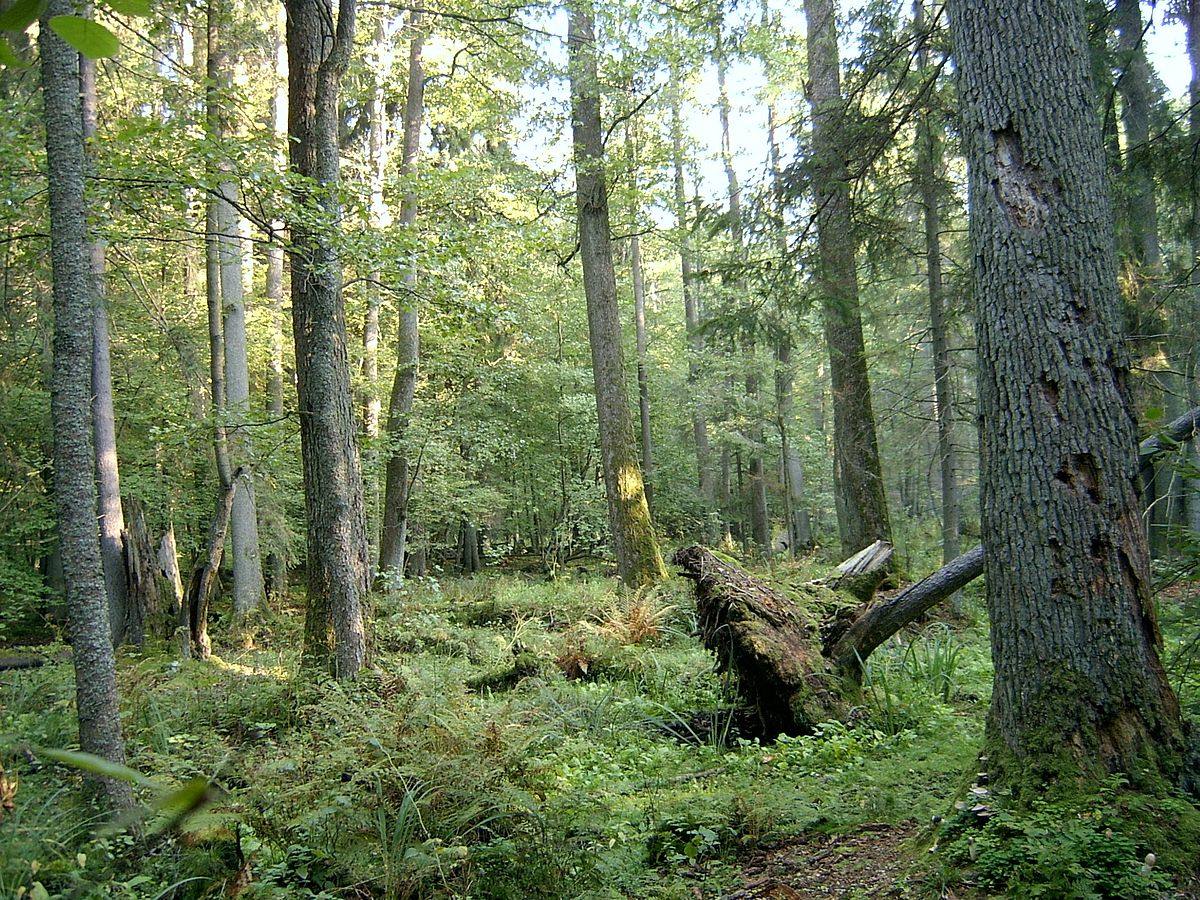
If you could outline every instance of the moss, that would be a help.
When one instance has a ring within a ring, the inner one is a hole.
[[[1115,772],[1121,772],[1135,788],[1157,795],[1175,788],[1184,766],[1183,748],[1149,733],[1140,711],[1114,717],[1102,723],[1080,713],[1080,698],[1092,697],[1095,687],[1091,680],[1063,664],[1045,680],[1045,685],[1028,707],[1037,711],[1036,720],[1021,731],[1017,750],[1000,733],[992,716],[988,718],[987,745],[993,782],[1004,786],[1016,799],[1038,797],[1047,793],[1098,785]]]

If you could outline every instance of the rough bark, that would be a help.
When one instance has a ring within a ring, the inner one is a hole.
[[[688,219],[684,164],[682,107],[682,76],[679,63],[673,56],[671,71],[672,84],[670,97],[674,211],[679,245],[681,277],[686,329],[688,341],[688,380],[692,395],[690,399],[693,438],[696,456],[698,487],[707,512],[711,513],[717,496],[705,408],[700,394],[701,388],[700,360],[706,344],[700,330],[700,307],[695,283],[691,230]]]
[[[109,613],[109,623],[114,646],[119,646],[126,638],[129,597],[123,541],[124,523],[121,501],[110,349],[110,336],[105,283],[106,253],[104,240],[93,235],[88,246],[94,316],[92,357],[93,427],[96,457],[95,466],[100,543]],[[98,104],[95,61],[80,55],[79,64],[82,124],[85,147],[96,140]]]
[[[355,0],[340,0],[335,24],[331,0],[287,0],[290,164],[298,179],[294,201],[307,213],[291,223],[291,292],[307,525],[306,532],[308,591],[303,657],[304,665],[329,668],[338,678],[354,678],[364,663],[366,646],[361,603],[368,590],[369,553],[366,532],[361,471],[355,439],[356,427],[350,383],[341,264],[334,238],[340,216],[335,189],[339,178],[338,142],[339,88],[354,42]]]
[[[621,580],[633,587],[660,581],[666,574],[649,513],[641,469],[638,463],[625,385],[625,365],[612,252],[592,6],[590,0],[572,0],[568,5],[568,43],[573,143],[576,181],[577,215],[604,482],[606,492],[611,541]]]
[[[941,237],[941,215],[937,174],[941,159],[941,145],[928,101],[918,120],[916,143],[916,178],[924,219],[926,269],[934,385],[934,409],[937,431],[937,449],[940,471],[943,564],[950,564],[960,553],[959,498],[956,455],[953,430],[952,385],[942,270]],[[918,36],[918,67],[923,72],[929,72],[929,49],[925,34],[925,7],[928,0],[914,0],[914,28]]]
[[[53,367],[51,390],[55,506],[66,591],[68,622],[76,680],[76,701],[81,749],[121,764],[125,762],[102,560],[96,518],[95,451],[92,426],[92,361],[94,309],[88,253],[84,188],[85,160],[77,53],[49,28],[50,17],[76,13],[70,0],[49,0],[38,31],[47,169],[54,176],[48,179],[54,314]],[[99,785],[110,805],[121,810],[132,805],[131,788],[124,782],[104,778]]]
[[[997,777],[1020,783],[1126,773],[1135,780],[1180,773],[1184,741],[1179,706],[1158,658],[1161,640],[1151,598],[1148,547],[1140,519],[1136,425],[1129,392],[1127,354],[1121,342],[1114,241],[1105,158],[1091,100],[1085,27],[1080,4],[1071,0],[994,0],[986,4],[952,4],[950,9],[969,167],[971,228],[978,309],[977,332],[981,434],[982,527],[995,678],[987,732]]]
[[[409,511],[412,482],[409,453],[405,441],[413,407],[419,370],[420,346],[415,263],[410,262],[403,274],[404,294],[400,307],[396,350],[397,362],[388,409],[387,434],[392,443],[386,462],[383,517],[380,547],[379,572],[403,578],[409,531]],[[424,107],[423,43],[424,32],[419,13],[414,13],[410,22],[413,32],[410,42],[401,165],[401,174],[410,180],[401,206],[401,226],[411,231],[415,229],[418,209],[416,192],[412,182],[420,150],[420,136]]]
[[[838,523],[843,551],[849,553],[878,539],[892,540],[870,390],[859,301],[849,179],[840,124],[843,115],[836,24],[836,4],[830,0],[804,0],[808,31],[809,100],[811,105],[818,260],[816,279],[821,295],[825,337],[829,349],[834,419],[834,476]]]
[[[132,498],[129,502],[128,528],[122,534],[125,557],[129,598],[126,633],[126,639],[135,646],[142,646],[148,630],[161,635],[165,629],[159,579],[157,572],[155,551],[149,536],[143,503]]]

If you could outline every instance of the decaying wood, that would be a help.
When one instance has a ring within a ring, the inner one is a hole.
[[[808,584],[802,589],[813,594],[809,606],[840,610],[818,625],[804,618],[801,605],[698,545],[679,550],[673,560],[695,584],[702,639],[716,655],[720,669],[735,671],[742,698],[759,712],[766,733],[799,733],[840,714],[842,690],[853,691],[866,659],[880,644],[984,573],[984,550],[978,545],[932,574],[887,599],[871,599],[886,570],[893,548],[878,540],[838,566],[838,575],[824,583]],[[1153,459],[1200,434],[1200,409],[1196,407],[1138,446],[1143,472],[1153,469]],[[818,593],[824,589],[857,599],[857,606]]]
[[[839,627],[828,631],[823,638],[823,655],[830,660],[836,672],[855,678],[859,677],[863,660],[889,637],[982,574],[984,563],[983,547],[978,546],[953,560],[941,569],[886,600],[863,604]]]
[[[164,624],[161,620],[161,600],[155,553],[150,539],[146,522],[144,503],[132,498],[127,501],[126,529],[122,533],[128,591],[128,605],[126,625],[126,640],[140,647],[144,641],[147,630],[161,634],[164,630]]]
[[[830,587],[847,591],[856,597],[861,603],[867,603],[872,599],[876,590],[888,574],[888,567],[893,555],[893,547],[891,543],[881,540],[877,540],[837,566],[837,575],[828,582]]]
[[[238,482],[246,473],[244,467],[239,467],[219,494],[205,552],[197,562],[190,577],[185,603],[181,606],[180,627],[185,630],[181,636],[181,643],[190,644],[190,653],[184,652],[184,657],[194,653],[198,658],[207,659],[211,654],[211,645],[207,631],[209,597],[219,571],[224,549],[225,537],[229,524],[235,492]]]
[[[716,655],[718,670],[735,672],[740,696],[758,714],[764,735],[804,733],[822,722],[843,717],[848,709],[843,696],[854,688],[862,662],[881,643],[982,572],[982,550],[977,548],[892,598],[880,602],[861,601],[862,591],[873,591],[891,555],[891,546],[879,541],[838,567],[841,575],[827,583],[811,583],[802,587],[809,603],[799,603],[701,547],[695,545],[676,552],[674,561],[695,584],[699,623],[703,642]],[[849,603],[850,610],[820,624],[805,613],[807,609],[845,610]]]
[[[844,714],[836,678],[819,649],[817,623],[808,619],[794,601],[696,544],[678,551],[673,560],[695,584],[700,629],[705,645],[716,654],[718,669],[736,673],[739,694],[758,713],[764,735],[803,732],[824,721],[839,718]],[[804,589],[817,593],[831,591],[826,586],[810,585]]]

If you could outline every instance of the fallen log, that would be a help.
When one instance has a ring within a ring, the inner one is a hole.
[[[1200,407],[1195,407],[1174,420],[1159,432],[1143,441],[1139,446],[1140,480],[1143,492],[1153,483],[1154,463],[1157,457],[1176,448],[1183,443],[1200,438]],[[1153,500],[1151,496],[1143,499],[1148,501]]]
[[[862,600],[864,582],[852,580],[847,588],[840,578],[803,585],[804,603],[787,596],[702,547],[695,545],[679,550],[672,559],[695,585],[699,626],[704,645],[716,655],[718,671],[735,673],[740,696],[757,714],[764,736],[804,733],[820,723],[845,717],[849,698],[855,693],[862,663],[881,643],[980,574],[983,563],[983,548],[976,548],[932,575],[884,601]],[[876,552],[875,557],[885,566],[887,554]],[[822,622],[815,618],[818,610],[828,617]]]
[[[705,645],[716,655],[718,671],[735,673],[740,696],[758,715],[763,734],[768,737],[805,732],[817,724],[844,716],[842,694],[827,660],[820,654],[817,625],[796,602],[702,547],[695,545],[677,551],[673,558],[686,577],[694,581],[700,632]],[[815,584],[804,587],[817,598],[833,599],[831,588]]]
[[[765,734],[800,733],[845,712],[845,698],[855,692],[867,657],[890,637],[984,573],[985,553],[978,545],[929,576],[886,599],[876,601],[871,597],[890,555],[890,546],[878,541],[839,566],[839,575],[825,584],[805,585],[809,603],[803,606],[696,544],[678,551],[672,559],[695,584],[701,633],[705,645],[717,655],[718,667],[738,675],[738,690],[745,701],[758,712]],[[1144,485],[1155,458],[1200,435],[1200,410],[1196,407],[1138,446]],[[831,609],[829,617],[818,625],[807,618],[802,607]],[[832,597],[819,595],[822,590],[834,592]]]
[[[915,620],[983,573],[984,555],[982,546],[977,546],[934,573],[885,600],[861,605],[843,626],[824,635],[822,652],[840,674],[857,679],[861,676],[862,662],[880,645],[899,630]]]

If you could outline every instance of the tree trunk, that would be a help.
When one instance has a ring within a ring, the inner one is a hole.
[[[66,589],[68,621],[75,675],[80,749],[120,764],[125,757],[121,728],[102,558],[96,520],[95,450],[92,423],[92,371],[94,306],[88,253],[84,188],[85,160],[77,53],[48,27],[51,17],[76,12],[69,0],[49,0],[40,24],[39,41],[47,170],[50,217],[54,312],[53,367],[51,398],[55,507]],[[122,809],[132,806],[131,786],[121,780],[103,779],[99,785],[111,807]]]
[[[410,490],[413,480],[410,474],[409,452],[405,442],[414,402],[420,359],[419,328],[415,262],[410,262],[404,272],[405,294],[401,302],[397,340],[397,365],[389,404],[387,433],[393,444],[386,461],[383,517],[380,547],[379,572],[402,578],[406,569],[405,556],[409,533]],[[423,30],[420,13],[414,12],[409,20],[413,33],[410,41],[407,92],[405,107],[401,173],[409,182],[401,207],[401,226],[410,231],[415,230],[417,218],[417,195],[412,182],[420,149],[420,135],[424,109]]]
[[[211,644],[208,634],[208,610],[213,587],[218,578],[226,537],[239,480],[245,476],[244,470],[240,468],[234,472],[228,484],[224,485],[218,497],[205,551],[199,558],[190,577],[185,602],[181,604],[180,613],[184,645],[190,649],[184,655],[207,659],[211,657]]]
[[[221,243],[220,236],[222,225],[220,200],[215,192],[209,192],[206,203],[205,240],[205,282],[209,346],[210,378],[210,396],[214,426],[214,454],[219,480],[219,494],[228,488],[232,475],[226,428],[226,403],[223,325],[221,302]],[[224,128],[217,88],[221,62],[219,44],[219,12],[215,3],[208,5],[206,23],[206,127],[210,136],[218,140]],[[208,176],[213,180],[218,176],[217,166],[210,160]]]
[[[268,368],[266,380],[267,411],[271,419],[280,419],[284,413],[284,274],[285,252],[281,237],[284,227],[283,221],[277,220],[271,222],[271,239],[266,251],[265,292],[268,314]],[[277,7],[273,33],[274,87],[269,111],[272,127],[277,165],[281,173],[286,170],[287,122],[287,61],[285,35],[286,17],[284,6]],[[270,599],[282,600],[287,594],[287,561],[283,552],[275,548],[266,555],[263,590]]]
[[[647,505],[641,469],[637,460],[625,386],[625,367],[612,252],[603,141],[600,114],[598,73],[591,0],[572,0],[568,5],[568,46],[579,239],[586,300],[599,433],[611,539],[620,577],[628,585],[634,587],[659,581],[666,575]]]
[[[240,231],[241,218],[236,205],[238,186],[233,177],[232,165],[223,155],[221,144],[229,130],[225,108],[227,92],[234,79],[233,67],[221,29],[226,24],[227,10],[218,0],[210,0],[208,7],[208,122],[222,158],[219,167],[221,178],[213,203],[222,315],[221,337],[223,345],[225,415],[240,424],[249,418],[249,370],[247,352],[243,243]],[[253,475],[248,473],[235,496],[230,525],[233,569],[233,609],[236,619],[244,618],[260,603],[264,592]],[[229,465],[244,466],[253,455],[248,432],[238,423],[226,435]]]
[[[125,640],[129,600],[123,541],[124,523],[121,500],[111,366],[110,343],[105,284],[106,254],[103,240],[94,236],[88,246],[94,315],[92,360],[93,426],[96,458],[95,465],[100,543],[112,641],[117,647]],[[96,140],[98,102],[95,61],[80,55],[79,65],[84,148]]]
[[[671,134],[674,177],[674,210],[680,250],[680,265],[686,329],[688,340],[688,382],[692,395],[690,399],[693,438],[696,455],[698,486],[706,514],[711,515],[716,498],[713,464],[702,392],[700,361],[705,349],[705,341],[700,332],[700,312],[693,271],[693,259],[690,227],[688,223],[686,188],[684,170],[682,107],[682,77],[679,64],[673,57],[671,75]]]
[[[1082,6],[1074,0],[1043,0],[1032,17],[1026,0],[995,0],[950,6],[969,165],[971,235],[975,256],[980,397],[982,518],[995,679],[987,734],[999,780],[1026,784],[1123,772],[1135,780],[1180,775],[1184,742],[1179,706],[1158,658],[1161,639],[1152,603],[1147,546],[1136,489],[1138,458],[1126,354],[1121,344],[1113,232],[1104,152],[1092,107]]]
[[[844,153],[841,119],[843,115],[836,24],[836,4],[830,0],[804,0],[808,31],[809,98],[812,112],[812,146],[816,164],[815,181],[816,222],[819,256],[817,282],[822,298],[825,337],[829,350],[834,410],[834,480],[839,529],[843,551],[849,553],[878,539],[891,540],[885,488],[882,476],[864,344],[856,269],[856,242],[852,220],[849,175]]]
[[[1117,31],[1118,62],[1123,68],[1117,86],[1121,101],[1121,119],[1125,138],[1126,160],[1123,169],[1128,186],[1127,224],[1132,252],[1139,265],[1149,273],[1158,272],[1162,263],[1152,165],[1150,161],[1150,115],[1151,99],[1150,70],[1145,51],[1145,36],[1140,0],[1115,0],[1114,21]]]
[[[1191,350],[1187,383],[1189,406],[1200,406],[1200,0],[1188,0],[1186,11],[1187,48],[1191,72],[1189,95],[1188,133],[1192,146],[1188,156],[1190,163],[1190,200],[1189,233],[1191,254],[1190,277],[1191,324],[1188,333]],[[1188,511],[1188,528],[1200,534],[1200,475],[1188,481],[1185,495]],[[1200,435],[1191,441],[1191,462],[1196,472],[1200,474]]]
[[[813,538],[809,509],[807,504],[802,460],[793,443],[790,426],[794,413],[794,372],[792,362],[793,343],[783,299],[783,292],[779,290],[777,310],[779,334],[775,346],[775,379],[776,423],[781,445],[781,473],[784,490],[788,550],[794,557],[812,548]],[[782,161],[777,135],[777,112],[773,101],[767,103],[768,155],[773,195],[772,226],[779,255],[778,270],[791,274],[791,265],[786,226]],[[763,25],[768,28],[772,27],[769,6],[763,1]],[[770,60],[768,56],[764,61],[770,78]],[[789,277],[784,283],[790,286],[793,282]]]
[[[937,449],[940,471],[943,564],[949,564],[960,553],[958,480],[953,430],[952,385],[944,295],[940,241],[941,223],[937,175],[941,154],[940,143],[928,100],[918,122],[916,141],[916,176],[924,218],[925,244],[934,384],[934,408],[937,431]],[[918,68],[929,78],[929,49],[925,31],[925,5],[931,0],[914,0],[914,30],[918,36]],[[959,603],[956,595],[954,603],[956,613]]]
[[[185,597],[180,570],[173,523],[169,523],[157,549],[156,560],[156,572],[159,582],[159,598],[166,597],[167,601],[163,610],[163,619],[164,637],[169,637],[174,631],[185,603]]]
[[[638,232],[641,222],[641,211],[638,193],[638,165],[636,139],[631,126],[627,122],[625,139],[631,174],[633,205],[632,235],[629,242],[630,264],[634,304],[636,368],[639,402],[641,458],[647,504],[653,514],[654,465],[653,444],[651,429],[649,382],[647,363],[647,339],[645,281],[642,260],[640,236]]]
[[[770,553],[770,529],[763,456],[763,432],[758,412],[759,377],[756,370],[755,347],[755,324],[747,326],[741,343],[746,366],[744,385],[748,406],[748,423],[744,433],[750,449],[748,462],[747,499],[751,539],[759,552]],[[718,107],[721,126],[721,155],[726,177],[732,237],[739,269],[747,264],[747,259],[740,185],[734,162],[730,133],[731,110],[727,85],[727,62],[721,23],[718,21],[716,55],[718,86]],[[745,301],[746,285],[740,271],[733,280],[734,291]]]
[[[361,602],[368,589],[369,557],[363,499],[363,485],[355,438],[356,427],[350,384],[341,267],[335,236],[341,212],[337,201],[339,88],[354,42],[355,0],[340,0],[335,24],[331,0],[287,0],[290,165],[301,180],[296,184],[295,203],[306,212],[291,223],[291,281],[295,353],[307,523],[308,602],[303,655],[304,665],[328,667],[338,678],[353,679],[364,664],[366,648]]]
[[[126,638],[132,644],[139,647],[144,643],[147,629],[161,635],[165,628],[159,578],[156,565],[156,555],[148,533],[143,503],[132,498],[129,502],[128,528],[122,535],[125,552],[125,564],[129,594]]]

